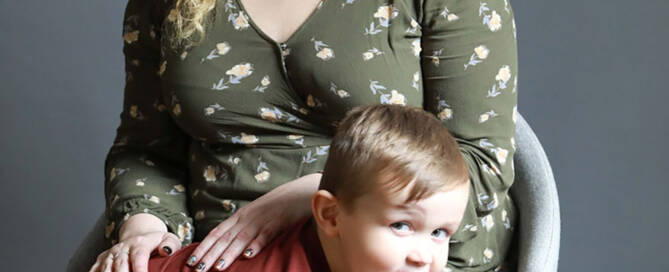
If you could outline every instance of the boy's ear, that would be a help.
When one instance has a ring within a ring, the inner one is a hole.
[[[314,218],[320,229],[328,236],[338,236],[338,230],[337,217],[340,211],[340,208],[336,197],[326,190],[319,190],[311,197],[311,207]]]

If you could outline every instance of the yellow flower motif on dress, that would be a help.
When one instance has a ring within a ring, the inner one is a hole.
[[[406,105],[406,101],[405,96],[401,94],[395,90],[391,90],[391,97],[389,101],[391,105],[392,104]]]
[[[253,67],[250,63],[242,63],[244,64],[240,64],[236,65],[225,73],[226,75],[230,75],[234,76],[238,78],[242,78],[252,74],[253,70],[252,71]]]
[[[230,49],[230,47],[228,43],[226,42],[220,42],[222,43],[218,43],[216,47],[217,49],[217,53],[220,55],[224,55],[228,53]]]
[[[199,221],[200,220],[204,219],[205,217],[205,212],[202,210],[198,211],[197,211],[194,217],[194,219]]]
[[[149,199],[149,201],[153,202],[157,204],[160,204],[160,199],[156,196],[151,196]]]
[[[277,117],[276,113],[271,110],[267,108],[260,108],[260,114],[262,118],[263,119],[272,122],[278,122],[280,121]]]
[[[346,90],[340,89],[337,86],[334,82],[330,82],[330,91],[341,98],[345,98],[350,96],[350,95]]]
[[[139,179],[137,180],[136,181],[136,186],[142,187],[145,186],[144,180],[143,179]]]
[[[207,182],[212,182],[216,181],[216,170],[213,166],[209,165],[204,169],[203,176]]]
[[[370,52],[364,52],[362,55],[364,61],[366,61],[372,59],[374,56],[374,54]]]
[[[224,107],[217,103],[214,104],[209,106],[204,109],[204,112],[205,116],[209,116],[213,114],[217,111],[224,110]]]
[[[362,54],[362,57],[364,61],[366,61],[370,60],[375,56],[380,55],[385,53],[383,52],[378,49],[374,47],[375,48],[370,49]]]
[[[179,184],[177,185],[175,185],[173,186],[176,191],[179,192],[183,192],[185,191],[185,187],[183,185]]]
[[[489,119],[490,118],[498,116],[498,114],[493,110],[490,111],[485,113],[484,113],[479,116],[479,118],[478,122],[481,123],[488,121]]]
[[[311,107],[315,107],[316,105],[314,98],[310,93],[307,98],[307,106]]]
[[[182,242],[185,240],[190,239],[192,231],[191,225],[188,223],[181,223],[183,224],[179,224],[178,227],[177,235],[180,241]]]
[[[496,148],[491,150],[495,153],[497,161],[501,164],[505,164],[506,161],[508,156],[508,150],[499,147]]]
[[[234,28],[237,30],[243,30],[249,27],[249,24],[247,16],[243,11],[241,11],[237,14],[233,15],[232,19]]]
[[[140,64],[140,60],[136,59],[132,59],[131,62],[132,65],[135,66],[139,66]]]
[[[181,109],[180,104],[175,104],[173,108],[173,112],[175,116],[179,116],[181,113]]]
[[[167,61],[163,61],[160,66],[158,71],[157,72],[158,75],[161,76],[162,76],[166,69]]]
[[[252,144],[257,142],[258,140],[258,138],[254,135],[246,134],[242,132],[241,135],[241,142],[244,144]]]
[[[451,13],[452,14],[448,14],[447,19],[449,22],[454,21],[460,18],[455,14]]]
[[[449,108],[444,108],[440,113],[439,111],[438,118],[443,121],[446,120],[453,118],[452,117],[452,110]]]
[[[270,172],[266,171],[264,171],[260,173],[255,175],[255,178],[258,183],[262,183],[268,180],[270,176]]]
[[[110,238],[110,236],[113,231],[115,227],[115,222],[112,221],[112,222],[105,227],[105,238]]]
[[[129,44],[133,44],[132,43],[137,41],[139,36],[139,30],[135,30],[135,31],[126,32],[123,37],[124,37],[125,42]]]
[[[268,75],[266,75],[266,77],[265,75],[261,81],[261,85],[264,86],[268,86],[270,84],[270,80]]]
[[[183,60],[187,57],[188,53],[188,51],[183,51],[180,56],[180,59]]]
[[[393,17],[393,6],[391,5],[385,5],[387,6],[382,6],[378,8],[376,12],[374,14],[374,18],[379,18],[386,21],[391,19]]]
[[[316,55],[316,56],[324,60],[328,60],[334,57],[334,53],[332,49],[328,48],[322,48]]]
[[[178,15],[178,11],[174,8],[172,9],[171,9],[169,13],[167,19],[169,20],[167,21],[173,22],[175,21]]]
[[[225,212],[234,212],[236,209],[236,205],[230,200],[225,199],[227,200],[222,200],[221,203],[222,207],[227,211]]]
[[[137,119],[140,115],[140,114],[138,110],[138,106],[136,105],[131,105],[129,113],[131,117]]]
[[[489,53],[489,49],[484,45],[478,45],[474,50],[475,53],[479,59],[486,59]]]

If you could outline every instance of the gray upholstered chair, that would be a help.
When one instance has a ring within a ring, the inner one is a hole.
[[[560,238],[560,227],[559,204],[555,182],[549,162],[541,145],[534,132],[519,113],[517,121],[516,136],[517,149],[514,158],[516,176],[511,192],[519,209],[520,215],[518,245],[518,272],[552,272],[557,271],[557,266]],[[67,272],[81,272],[88,271],[99,253],[103,252],[105,219],[103,213],[93,227],[80,244],[73,256],[68,262]]]

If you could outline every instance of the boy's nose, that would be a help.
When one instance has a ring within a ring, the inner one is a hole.
[[[410,252],[407,256],[407,261],[411,264],[417,266],[424,266],[429,264],[432,262],[432,258],[427,249],[423,248],[424,249],[417,249]]]

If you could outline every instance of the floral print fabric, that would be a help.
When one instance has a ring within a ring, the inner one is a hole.
[[[511,6],[507,0],[324,0],[286,42],[275,42],[255,24],[239,0],[217,0],[212,24],[202,44],[177,50],[167,49],[162,33],[162,24],[174,20],[173,0],[129,0],[124,15],[123,39],[126,73],[123,109],[116,137],[105,161],[105,190],[108,220],[105,235],[110,245],[117,242],[119,229],[124,220],[137,213],[149,213],[161,218],[185,245],[203,239],[210,230],[241,207],[281,184],[323,169],[334,128],[346,112],[356,106],[381,103],[421,107],[435,114],[456,138],[469,168],[472,187],[469,204],[460,229],[452,238],[447,271],[477,271],[500,270],[511,243],[517,214],[508,190],[513,181],[514,132],[517,109],[517,70],[516,33]]]

